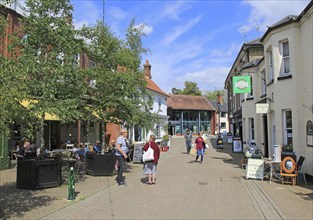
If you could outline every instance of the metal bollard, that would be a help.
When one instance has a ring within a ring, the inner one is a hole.
[[[68,198],[66,199],[70,200],[74,200],[75,198],[75,177],[74,166],[75,160],[74,162],[70,162],[69,167],[70,165],[70,170],[68,180]]]

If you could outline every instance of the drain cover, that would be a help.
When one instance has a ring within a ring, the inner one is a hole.
[[[208,185],[208,182],[199,182],[199,185]]]
[[[227,181],[236,182],[240,182],[240,177],[220,177],[220,181]]]

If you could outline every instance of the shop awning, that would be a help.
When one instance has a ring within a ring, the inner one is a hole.
[[[45,113],[44,120],[51,121],[60,121],[59,117],[53,114]],[[29,109],[29,105],[33,103],[37,103],[39,101],[37,100],[22,100],[20,103],[21,105],[27,109]]]

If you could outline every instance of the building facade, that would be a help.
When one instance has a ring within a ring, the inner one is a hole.
[[[288,16],[284,18],[268,28],[261,40],[264,46],[267,93],[270,100],[269,111],[267,114],[268,120],[268,139],[270,148],[269,150],[272,155],[274,146],[275,144],[292,146],[297,158],[304,155],[305,159],[302,170],[313,178],[313,136],[312,132],[313,110],[313,39],[313,4],[312,0],[299,16]]]
[[[271,158],[274,153],[274,145],[291,146],[298,160],[301,155],[305,157],[302,169],[306,174],[307,178],[312,180],[313,174],[313,78],[313,20],[312,16],[313,12],[313,4],[312,0],[299,16],[288,16],[269,27],[265,34],[261,37],[254,49],[258,51],[256,57],[251,57],[251,51],[249,47],[250,42],[243,45],[225,82],[225,87],[228,91],[229,111],[230,116],[231,128],[235,133],[238,127],[244,144],[248,145],[254,143],[262,150],[265,156]],[[238,75],[250,75],[252,83],[250,94],[233,94],[232,81],[232,77]],[[244,57],[250,57],[245,63]]]
[[[169,133],[172,135],[181,135],[185,134],[187,130],[194,134],[204,131],[214,135],[216,120],[215,122],[216,114],[216,110],[211,103],[207,100],[205,96],[178,95],[170,95],[167,101],[168,105],[169,125]]]

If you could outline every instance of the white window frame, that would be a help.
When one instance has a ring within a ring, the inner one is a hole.
[[[289,137],[289,144],[293,144],[293,138],[292,121],[292,111],[289,109],[285,109],[287,110],[283,110],[283,115],[282,113],[283,117],[283,144],[286,145],[288,144],[288,135]],[[287,112],[290,112],[291,119],[290,117],[291,123],[291,127],[287,127]]]
[[[281,41],[280,44],[281,61],[281,67],[282,67],[280,72],[281,76],[286,76],[291,74],[290,57],[290,45],[288,40],[283,40],[285,41]],[[284,44],[288,43],[288,51],[285,51],[284,48]],[[286,70],[286,65],[287,67],[289,64],[289,66]]]
[[[254,118],[249,118],[249,135],[250,143],[254,143],[255,141],[255,127]]]
[[[271,46],[267,51],[267,64],[268,62],[267,66],[268,70],[267,73],[268,71],[268,77],[267,77],[269,81],[267,82],[271,82],[274,78],[274,72],[273,57],[273,52]]]
[[[161,98],[158,98],[158,111],[161,112],[162,110],[162,102]]]
[[[265,95],[267,93],[266,82],[266,72],[264,68],[261,72],[261,95]]]
[[[250,85],[251,89],[250,93],[247,94],[248,99],[249,98],[253,98],[254,97],[253,93],[254,95],[253,89],[253,85],[254,81],[253,83],[253,78],[250,74]]]

